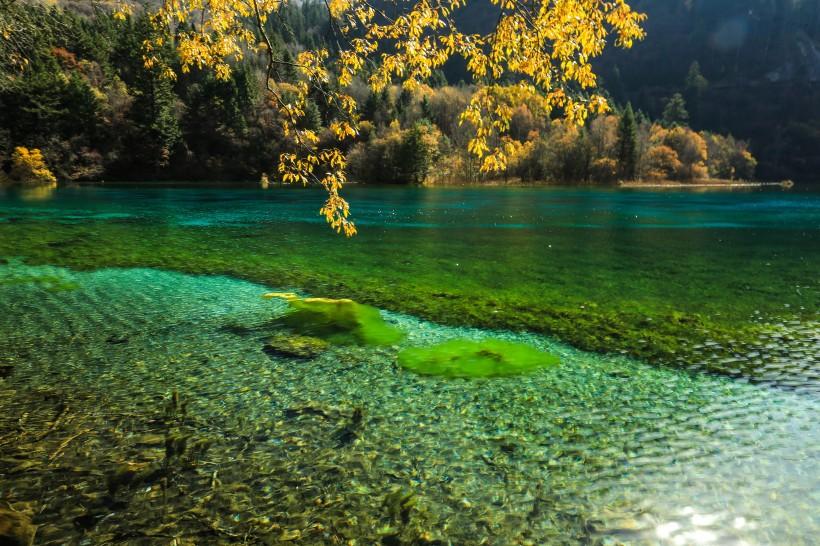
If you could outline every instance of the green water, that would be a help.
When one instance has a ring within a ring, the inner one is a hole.
[[[11,193],[0,198],[0,372],[0,499],[35,511],[41,540],[46,544],[119,542],[249,543],[384,544],[812,544],[818,533],[820,430],[817,422],[820,195],[807,193],[661,193],[523,189],[364,189],[351,192],[361,234],[351,241],[336,238],[313,216],[321,194],[310,191],[127,189],[73,189],[34,202]],[[399,345],[385,348],[338,347],[310,361],[267,356],[262,350],[271,320],[284,311],[284,303],[261,299],[262,292],[292,288],[319,296],[352,296],[385,309],[385,319],[409,333]],[[395,360],[400,349],[457,338],[480,338],[493,335],[558,353],[563,364],[527,376],[475,381],[422,377],[401,369]],[[112,478],[123,465],[156,465],[168,458],[168,437],[189,437],[186,455],[164,464],[162,475],[112,489]],[[188,407],[183,417],[166,410],[174,390]],[[412,493],[412,507],[396,508],[400,496]]]
[[[816,321],[820,290],[820,277],[816,274],[820,247],[820,194],[771,192],[706,194],[526,189],[351,189],[361,234],[350,241],[332,235],[316,214],[322,193],[311,191],[85,189],[59,191],[51,199],[33,202],[14,195],[0,201],[0,256],[20,256],[31,264],[55,264],[78,268],[153,266],[197,273],[227,274],[276,286],[297,287],[322,296],[344,297],[446,323],[540,332],[557,336],[583,349],[627,354],[688,367],[704,367],[735,375],[742,374],[764,381],[790,381],[795,372],[817,383],[816,371],[797,358],[784,367],[778,355],[742,358],[774,342],[767,324]],[[793,386],[806,387],[800,378]]]

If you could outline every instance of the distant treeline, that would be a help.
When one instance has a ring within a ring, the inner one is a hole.
[[[731,133],[749,142],[750,149],[760,161],[758,176],[764,179],[820,181],[820,30],[820,0],[629,0],[630,6],[649,15],[645,25],[647,37],[630,49],[608,48],[595,63],[602,85],[615,101],[622,104],[628,102],[652,117],[660,117],[668,100],[679,92],[687,102],[691,126],[698,130],[724,134]],[[485,32],[494,22],[497,8],[488,0],[472,0],[453,15],[466,31]],[[451,82],[469,78],[462,63],[454,60],[445,70]]]
[[[733,134],[749,141],[751,149],[760,162],[758,172],[761,178],[773,180],[790,179],[820,182],[820,0],[632,0],[630,4],[648,13],[647,38],[628,51],[613,49],[606,53],[599,64],[603,84],[617,102],[631,101],[634,106],[654,115],[659,115],[667,99],[678,91],[687,101],[691,125],[699,130]]]
[[[17,2],[0,12],[0,21],[26,29],[22,43],[0,45],[0,156],[8,173],[21,156],[17,149],[39,150],[46,165],[61,180],[135,180],[158,179],[193,180],[259,180],[264,173],[275,179],[277,160],[286,145],[276,109],[263,92],[263,60],[250,58],[235,66],[229,81],[218,81],[210,71],[193,71],[169,80],[158,67],[146,68],[142,44],[157,37],[146,15],[138,13],[121,22],[101,8],[84,11]],[[495,178],[581,183],[640,178],[687,180],[706,178],[753,178],[756,163],[745,142],[705,132],[698,133],[686,126],[689,115],[683,96],[674,95],[667,100],[659,122],[626,106],[581,127],[550,119],[537,101],[519,105],[512,120],[507,148],[508,164]],[[349,144],[349,171],[353,180],[375,183],[408,183],[481,182],[489,179],[478,171],[478,162],[466,151],[471,127],[459,124],[459,115],[470,99],[473,90],[468,84],[450,85],[444,72],[437,72],[428,84],[413,94],[395,87],[374,95],[363,82],[355,81],[348,92],[360,102],[363,120],[359,136]],[[275,43],[286,60],[302,49],[332,44],[323,4],[308,2],[286,8],[281,19],[268,23]],[[336,114],[318,91],[308,104],[304,126],[319,130],[328,126]],[[164,48],[154,52],[170,67],[180,66],[171,36],[166,37]],[[296,81],[296,71],[284,64],[276,76],[279,81]]]

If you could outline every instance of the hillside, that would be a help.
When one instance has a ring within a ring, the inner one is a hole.
[[[820,24],[820,2],[793,2],[785,0],[637,0],[634,4],[648,13],[647,39],[629,51],[609,50],[600,64],[604,85],[617,101],[630,100],[637,107],[656,117],[662,110],[664,100],[675,92],[682,92],[687,99],[693,128],[729,133],[751,141],[751,149],[759,159],[758,176],[773,179],[789,178],[816,181],[820,176]],[[706,85],[686,84],[693,61],[699,63]]]
[[[19,145],[42,149],[47,162],[61,179],[140,178],[255,179],[275,165],[284,144],[271,105],[265,101],[259,85],[262,69],[259,59],[249,59],[236,69],[231,82],[217,82],[211,74],[194,71],[171,84],[143,66],[140,44],[154,32],[141,16],[119,24],[105,11],[78,0],[59,1],[65,11],[37,7],[37,2],[18,3],[15,12],[31,29],[22,35],[30,66],[24,73],[10,65],[0,98],[0,157],[6,158]],[[707,140],[693,142],[708,153],[708,174],[717,178],[750,176],[754,170],[744,141],[749,141],[758,179],[816,181],[820,170],[820,2],[713,0],[634,0],[638,8],[648,12],[647,39],[628,51],[611,48],[597,63],[601,84],[619,106],[630,102],[638,112],[640,149],[646,152],[652,139],[659,145],[667,133],[651,129],[651,120],[665,120],[668,98],[680,93],[672,121],[687,124]],[[351,155],[353,174],[360,180],[387,176],[366,167],[396,158],[395,181],[419,180],[399,159],[410,157],[402,145],[433,149],[431,157],[417,162],[427,172],[436,161],[465,167],[455,178],[477,182],[471,159],[465,155],[465,134],[455,121],[472,93],[469,86],[446,87],[469,79],[458,61],[448,64],[424,97],[392,93],[374,96],[361,84],[353,91],[370,126],[357,144],[368,152]],[[503,175],[562,181],[610,180],[619,173],[613,165],[614,118],[571,134],[551,129],[533,108],[514,119],[514,138],[524,145],[522,168]],[[276,46],[287,59],[301,49],[329,43],[325,6],[316,1],[290,5],[279,22],[268,22]],[[455,12],[463,31],[486,31],[498,18],[489,0],[475,0]],[[643,153],[637,175],[678,171],[668,149],[664,157]],[[310,99],[310,125],[325,127],[334,115],[318,94]],[[561,162],[573,166],[534,165],[552,161],[557,145],[546,140],[565,138],[569,147]],[[161,55],[170,66],[179,65],[173,48],[162,48]],[[296,76],[285,70],[277,76],[287,82]],[[710,133],[737,137],[717,141]],[[718,157],[719,149],[737,160]],[[396,132],[390,126],[394,119],[401,125]],[[433,121],[417,131],[416,124]]]
[[[752,150],[759,160],[758,176],[767,179],[791,179],[816,182],[820,177],[820,22],[820,2],[783,0],[633,0],[631,4],[649,15],[646,25],[647,38],[629,50],[609,48],[597,63],[603,87],[619,103],[631,102],[635,108],[654,118],[660,117],[667,99],[678,91],[686,97],[692,128],[734,135],[750,141]],[[495,9],[485,0],[477,0],[458,10],[457,17],[468,31],[486,31],[496,20]],[[467,78],[463,67],[455,61],[446,68],[448,79],[453,83]],[[686,85],[690,69],[696,61],[704,79],[697,85]]]

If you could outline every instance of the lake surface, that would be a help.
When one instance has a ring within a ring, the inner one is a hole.
[[[516,188],[351,188],[347,193],[361,234],[348,240],[332,234],[316,214],[323,195],[318,191],[139,188],[75,188],[44,194],[0,194],[0,368],[7,377],[0,380],[0,499],[35,511],[44,544],[175,539],[224,544],[248,536],[251,543],[357,544],[812,544],[819,532],[820,405],[820,193],[772,191],[698,193]],[[310,361],[264,354],[270,319],[284,312],[284,305],[259,297],[269,290],[292,290],[317,296],[349,297],[380,307],[386,319],[409,333],[399,347],[337,347]],[[521,377],[473,381],[415,376],[395,364],[398,349],[459,337],[490,337],[521,341],[560,355],[561,366]],[[187,453],[160,468],[178,436],[186,438]],[[338,440],[358,413],[363,416],[351,442]]]

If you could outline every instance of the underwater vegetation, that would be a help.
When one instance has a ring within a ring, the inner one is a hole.
[[[646,229],[615,233],[605,230],[584,233],[583,245],[578,240],[578,230],[558,229],[542,235],[529,231],[542,247],[548,238],[555,256],[548,262],[533,261],[515,230],[463,231],[460,237],[433,238],[433,231],[365,230],[353,240],[342,243],[324,232],[324,227],[285,226],[281,238],[270,240],[265,227],[210,225],[206,227],[119,219],[64,217],[58,222],[17,218],[21,211],[11,208],[8,220],[0,223],[0,256],[15,256],[31,266],[64,266],[80,272],[107,268],[158,268],[202,275],[223,275],[334,298],[350,298],[360,303],[445,324],[550,335],[586,351],[623,354],[661,365],[755,378],[770,377],[772,368],[743,355],[764,349],[776,326],[791,321],[814,321],[820,301],[815,271],[814,234],[796,238],[781,230],[754,239],[745,238],[743,230],[721,230],[720,246],[708,231],[690,232]],[[772,267],[754,267],[765,259]],[[503,269],[522,273],[507,277]]]
[[[57,269],[48,267],[32,268],[23,266],[21,262],[14,260],[7,263],[7,266],[0,270],[0,286],[7,286],[33,284],[54,292],[74,290],[78,287],[76,283],[70,280],[65,274],[61,274]],[[1,259],[0,264],[4,264]]]
[[[32,525],[30,519],[27,515],[9,510],[0,508],[0,544],[14,546],[28,546],[33,544],[36,531],[36,527]]]
[[[265,352],[269,354],[306,359],[314,358],[327,350],[330,344],[326,341],[317,337],[295,335],[282,332],[278,332],[269,338],[264,348]]]
[[[33,283],[0,287],[0,386],[0,472],[4,497],[0,505],[24,516],[16,521],[37,526],[38,544],[253,544],[460,545],[616,544],[627,535],[633,543],[656,543],[659,522],[680,524],[680,534],[692,531],[691,515],[679,516],[678,509],[696,498],[703,501],[698,514],[721,514],[708,525],[719,543],[753,542],[805,546],[816,543],[817,523],[812,498],[817,488],[812,465],[817,459],[817,398],[701,374],[680,373],[617,356],[585,353],[528,333],[493,333],[420,321],[412,315],[384,313],[384,320],[408,334],[401,346],[431,347],[449,340],[504,338],[561,355],[561,366],[526,375],[488,380],[433,380],[396,366],[397,348],[350,345],[334,347],[309,361],[286,357],[268,358],[260,349],[272,337],[306,341],[293,332],[268,326],[289,304],[261,299],[265,287],[226,277],[181,274],[159,270],[110,268],[87,273],[32,267],[77,283],[76,291],[53,293]],[[807,362],[817,361],[815,337],[803,344],[768,338],[773,351],[790,350]],[[753,524],[739,530],[732,525],[739,513]],[[234,333],[234,324],[245,325],[247,332]]]
[[[60,277],[44,275],[42,276],[38,275],[36,276],[26,277],[6,276],[0,277],[0,285],[35,284],[41,285],[44,288],[51,291],[62,291],[73,290],[77,288],[76,284],[64,281]]]
[[[387,346],[397,343],[405,337],[405,332],[387,323],[376,308],[347,299],[303,298],[288,292],[273,292],[263,295],[269,299],[284,299],[288,304],[288,310],[276,322],[291,331],[276,333],[269,338],[263,350],[270,354],[300,358],[314,358],[328,349],[329,345]],[[519,375],[559,364],[558,357],[525,344],[495,339],[474,340],[466,339],[454,339],[431,346],[405,348],[397,355],[400,366],[415,373],[453,378],[480,378]]]
[[[559,363],[558,357],[525,344],[493,339],[487,339],[478,341],[467,339],[455,339],[426,347],[413,347],[402,350],[398,356],[399,364],[404,368],[420,374],[450,377],[476,378],[517,375],[527,373],[542,368],[554,366]]]
[[[279,322],[301,336],[309,336],[322,339],[337,345],[392,345],[403,339],[404,335],[401,330],[385,322],[378,309],[346,299],[312,298],[303,298],[291,293],[270,293],[263,296],[267,298],[280,298],[288,301],[289,309]]]

